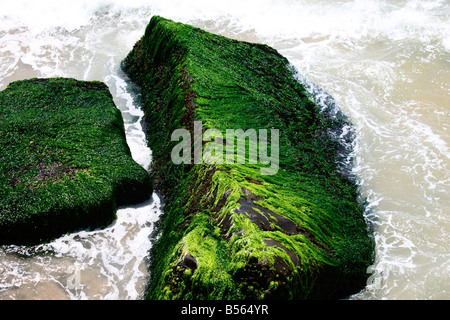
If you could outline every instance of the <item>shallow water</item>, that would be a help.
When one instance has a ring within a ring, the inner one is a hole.
[[[449,131],[450,107],[450,5],[448,1],[390,0],[332,0],[228,1],[102,1],[60,1],[30,2],[18,0],[13,2],[1,1],[0,26],[0,90],[13,80],[35,77],[65,76],[85,80],[101,80],[107,83],[127,123],[127,136],[134,158],[147,168],[151,160],[151,152],[145,146],[139,120],[142,115],[133,99],[132,92],[119,68],[120,62],[142,35],[151,16],[156,14],[200,27],[212,32],[241,40],[265,43],[274,47],[290,61],[302,75],[328,92],[353,122],[356,134],[353,171],[359,180],[362,201],[367,201],[366,218],[374,228],[376,244],[375,264],[370,268],[372,283],[353,299],[450,299],[450,169]],[[146,253],[152,243],[143,238],[152,236],[152,225],[159,215],[159,200],[155,198],[145,211],[143,220],[128,222],[119,220],[110,229],[65,237],[33,254],[29,248],[3,249],[0,253],[0,298],[61,298],[82,299],[139,298],[143,289],[142,283],[150,276],[146,271],[146,254],[130,253],[130,262],[119,256],[135,247]],[[123,233],[118,239],[109,237],[117,226]],[[142,243],[131,245],[131,238],[142,239]],[[117,242],[130,243],[124,247],[116,246]],[[146,231],[135,233],[140,224]],[[73,284],[80,274],[80,286]],[[98,252],[108,252],[109,260]],[[90,249],[82,249],[85,243],[91,244]]]

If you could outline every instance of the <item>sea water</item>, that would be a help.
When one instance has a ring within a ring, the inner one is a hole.
[[[129,145],[135,160],[147,169],[151,164],[151,152],[146,146],[141,120],[143,115],[132,85],[120,70],[120,63],[142,35],[151,17],[157,15],[193,25],[214,33],[241,40],[264,43],[276,48],[297,69],[299,81],[306,83],[319,101],[324,94],[352,121],[355,137],[353,144],[352,172],[357,178],[361,202],[366,204],[365,217],[374,234],[376,246],[374,264],[368,268],[369,281],[367,287],[349,299],[450,299],[450,153],[449,146],[450,100],[450,7],[449,0],[280,0],[176,1],[150,0],[49,1],[0,0],[0,91],[12,81],[34,77],[72,77],[82,80],[100,80],[106,83],[124,117]],[[154,224],[161,215],[161,201],[156,194],[147,202],[134,207],[120,208],[117,221],[106,229],[83,231],[65,236],[45,245],[30,247],[7,246],[0,249],[0,299],[140,299],[145,291],[145,285],[151,276],[148,270],[148,254],[155,237]],[[152,128],[146,128],[148,134],[152,134]]]

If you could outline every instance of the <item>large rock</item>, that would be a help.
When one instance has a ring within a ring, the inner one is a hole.
[[[148,299],[256,299],[271,298],[294,299],[328,299],[343,298],[363,288],[367,277],[366,271],[372,260],[373,244],[358,201],[355,183],[338,172],[337,161],[339,146],[330,133],[349,123],[343,118],[336,119],[327,109],[321,112],[302,85],[294,77],[294,72],[285,58],[267,45],[242,42],[215,35],[191,26],[154,16],[147,27],[144,35],[124,60],[122,66],[131,79],[140,86],[149,132],[149,144],[153,153],[152,173],[156,188],[165,195],[165,214],[160,227],[162,234],[153,249],[152,276],[148,294]],[[226,137],[227,130],[241,129],[252,138],[252,128],[258,139],[249,139],[247,150],[264,151],[264,141],[268,142],[268,162],[258,153],[247,151],[244,164],[231,163],[234,158],[218,158],[213,162],[198,155],[211,155],[239,143],[231,135]]]
[[[57,79],[35,79],[13,82],[0,95],[0,244],[32,244],[46,241],[66,233],[89,227],[94,228],[108,225],[114,220],[117,206],[144,201],[149,198],[152,192],[152,186],[149,173],[133,160],[126,141],[123,120],[120,112],[115,106],[111,95],[106,85],[100,82],[85,82],[72,79],[55,78]]]

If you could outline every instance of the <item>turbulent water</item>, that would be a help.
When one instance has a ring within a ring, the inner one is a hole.
[[[206,30],[237,39],[268,44],[287,57],[299,72],[299,79],[308,79],[329,93],[354,125],[356,135],[353,170],[358,179],[362,200],[367,202],[366,218],[374,230],[376,245],[375,264],[368,269],[371,276],[367,287],[351,299],[450,299],[450,172],[449,168],[450,78],[450,4],[448,0],[341,0],[291,0],[165,1],[159,0],[87,1],[52,0],[48,1],[0,0],[0,91],[10,82],[26,78],[62,76],[86,80],[100,80],[107,84],[124,116],[130,148],[136,161],[148,169],[152,154],[145,146],[145,137],[140,123],[142,112],[135,102],[133,91],[119,67],[122,60],[141,36],[152,15],[156,14],[200,27]],[[119,209],[117,221],[108,228],[68,235],[48,244],[36,247],[0,247],[0,299],[139,299],[150,276],[147,270],[147,260],[154,236],[153,225],[161,213],[159,198],[154,194],[152,199],[138,206]]]

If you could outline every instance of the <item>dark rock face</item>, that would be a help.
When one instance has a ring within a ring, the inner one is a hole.
[[[209,33],[194,27],[155,16],[150,22],[144,35],[122,63],[123,69],[141,89],[147,124],[153,133],[148,138],[153,154],[152,174],[156,188],[165,195],[165,216],[160,225],[162,235],[153,248],[152,276],[148,299],[333,299],[345,297],[363,288],[367,277],[366,270],[372,261],[373,242],[367,230],[362,209],[357,202],[356,184],[337,171],[337,157],[340,150],[328,132],[349,122],[320,110],[300,83],[296,81],[288,61],[275,50],[265,45],[237,41]],[[191,139],[185,163],[176,164],[170,154],[180,142],[170,140],[174,131],[183,127]],[[227,162],[219,157],[213,162],[195,162],[197,151],[222,150],[230,145],[236,148],[236,158],[246,161]],[[279,150],[278,169],[267,174],[268,163],[263,161],[261,141],[267,143],[271,156]],[[199,123],[203,124],[200,135],[216,128],[215,140],[195,139]],[[230,130],[242,129],[246,136],[236,137],[226,134]],[[279,141],[269,134],[262,136],[263,130],[279,130]],[[239,145],[242,141],[248,152],[239,156]],[[254,161],[251,147],[260,152]],[[259,139],[252,139],[252,133],[257,134]]]
[[[0,244],[34,244],[49,240],[66,233],[89,227],[95,228],[108,225],[114,220],[117,206],[144,201],[149,198],[152,192],[152,185],[149,174],[133,160],[125,138],[124,126],[120,111],[116,107],[105,83],[79,81],[72,79],[57,78],[55,79],[34,79],[12,82],[0,95]]]
[[[197,260],[192,255],[188,254],[186,254],[183,258],[181,262],[179,264],[180,267],[192,269],[193,270],[197,269]]]

